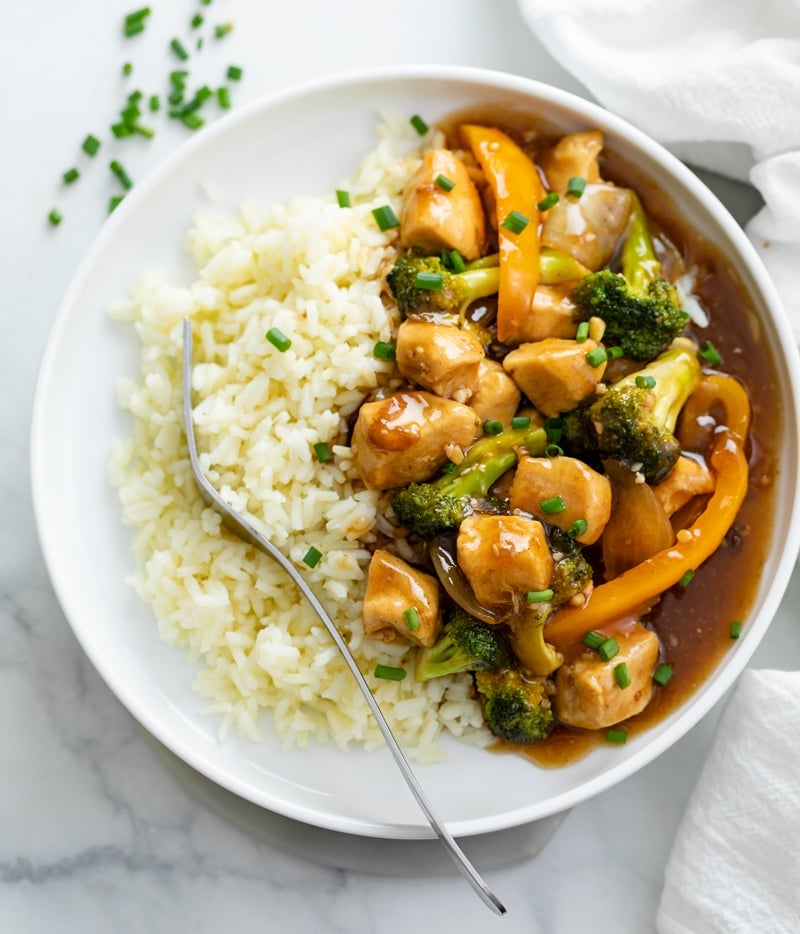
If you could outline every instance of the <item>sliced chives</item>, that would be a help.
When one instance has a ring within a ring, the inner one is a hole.
[[[585,342],[588,338],[589,334],[589,323],[586,321],[579,323],[575,338],[576,342],[581,343]]]
[[[313,447],[319,463],[327,463],[332,460],[333,456],[329,446],[326,442],[320,442],[313,445]]]
[[[698,348],[698,354],[703,360],[705,362],[712,366],[718,366],[722,361],[721,355],[714,345],[710,341],[706,341]]]
[[[420,628],[421,622],[417,609],[415,607],[411,607],[403,612],[403,617],[406,627],[410,631],[414,631]]]
[[[622,729],[609,729],[606,734],[606,739],[608,742],[621,745],[626,743],[628,735],[626,731]]]
[[[673,667],[666,663],[662,663],[658,665],[653,674],[653,680],[661,686],[665,686],[671,679],[673,675]]]
[[[302,560],[310,568],[316,567],[322,557],[322,552],[315,547],[311,545]]]
[[[583,193],[585,188],[586,182],[584,178],[579,176],[574,176],[569,179],[566,194],[575,197],[580,197]]]
[[[213,96],[213,92],[208,85],[202,85],[195,93],[195,100],[201,103]]]
[[[266,338],[275,348],[281,352],[288,350],[292,342],[281,330],[276,327],[271,327],[266,334]]]
[[[170,47],[178,58],[183,61],[186,61],[189,57],[189,53],[178,38],[173,38],[170,43]]]
[[[193,112],[188,112],[181,115],[180,119],[188,129],[195,130],[201,128],[205,123],[204,119]]]
[[[133,132],[149,139],[154,137],[155,131],[150,128],[137,123],[131,123],[130,126]]]
[[[740,620],[735,620],[731,622],[730,629],[730,639],[737,639],[740,637],[742,629],[742,624]]]
[[[564,511],[566,508],[566,504],[561,496],[555,496],[540,502],[540,509],[547,515],[554,515]]]
[[[570,527],[567,533],[570,538],[575,539],[581,537],[588,530],[588,521],[584,518],[579,518],[574,521]]]
[[[144,21],[125,23],[123,30],[125,38],[129,38],[132,37],[143,32],[145,28],[145,24]]]
[[[555,192],[551,192],[537,203],[537,209],[543,212],[553,207],[559,200],[559,195]]]
[[[389,362],[395,362],[396,358],[396,344],[380,341],[379,341],[374,345],[373,354],[376,358]]]
[[[233,29],[233,24],[230,22],[226,22],[215,26],[214,31],[215,38],[219,39],[223,38],[230,33]]]
[[[466,269],[466,264],[460,252],[456,248],[447,254],[449,258],[452,269],[457,273],[463,273]]]
[[[124,138],[132,135],[132,129],[127,123],[118,123],[111,126],[111,131],[115,138]]]
[[[220,108],[225,110],[230,109],[231,105],[230,96],[228,88],[224,86],[222,86],[217,89],[217,98]]]
[[[564,455],[564,451],[558,444],[554,443],[549,443],[545,448],[545,455],[552,458]]]
[[[131,104],[136,104],[143,98],[143,93],[139,90],[135,90],[128,95],[128,102]]]
[[[386,680],[399,681],[403,680],[406,676],[406,670],[402,668],[378,664],[374,671],[374,677]]]
[[[185,80],[188,77],[189,71],[184,69],[178,69],[170,72],[169,79],[170,77],[170,83],[174,86],[179,86],[183,87]]]
[[[619,662],[614,668],[614,678],[619,688],[624,689],[630,686],[632,682],[630,674],[626,662]]]
[[[394,228],[399,227],[400,222],[391,206],[385,205],[372,210],[372,214],[380,230],[384,232]]]
[[[606,642],[606,637],[595,631],[589,631],[584,636],[582,640],[583,644],[594,650],[598,650]]]
[[[656,386],[656,382],[655,378],[649,375],[637,375],[635,378],[635,385],[639,388],[651,390]]]
[[[615,638],[612,637],[605,640],[602,645],[598,649],[598,653],[604,661],[608,661],[617,655],[620,651],[618,643]]]
[[[124,19],[124,34],[126,38],[144,31],[146,18],[150,15],[151,11],[150,7],[144,7],[126,15]]]
[[[607,361],[608,357],[606,350],[601,347],[596,347],[585,354],[585,358],[591,367],[596,368],[600,366]]]
[[[522,233],[530,222],[528,217],[516,210],[512,210],[501,223],[502,227],[516,234]]]
[[[234,81],[239,81],[243,74],[243,69],[238,66],[230,65],[227,70],[227,79]]]
[[[687,570],[678,582],[679,586],[686,588],[693,579],[695,575],[695,571],[691,570]]]
[[[608,359],[617,359],[623,356],[623,349],[619,346],[612,346],[607,349],[607,353]]]
[[[73,167],[68,170],[64,172],[62,177],[65,184],[71,184],[78,180],[80,176],[78,169]]]
[[[442,467],[442,474],[449,474],[455,472],[457,468],[456,464],[452,462],[449,462]]]
[[[84,140],[82,144],[82,148],[88,155],[93,156],[97,153],[101,145],[100,140],[90,133]]]
[[[514,429],[525,429],[530,427],[531,421],[530,416],[514,416],[511,421],[511,427]]]
[[[418,115],[413,115],[409,121],[420,136],[424,136],[428,132],[429,128],[426,122]]]
[[[190,24],[192,28],[199,28],[203,24],[204,20],[203,16],[198,13],[191,18]]]
[[[544,420],[543,426],[546,432],[547,441],[551,443],[557,443],[562,439],[564,421],[558,417],[549,417]]]
[[[108,213],[111,214],[122,201],[124,197],[123,195],[115,195],[110,198],[108,208]]]
[[[440,291],[443,287],[443,274],[439,273],[425,272],[421,272],[416,275],[414,284],[416,288],[433,291]]]
[[[160,98],[156,95],[152,95],[149,99],[149,108],[151,112],[157,112],[160,108]]]
[[[452,191],[455,186],[455,182],[443,174],[439,174],[434,180],[434,184],[441,189],[447,192]]]
[[[344,208],[351,207],[351,200],[349,191],[337,189],[335,192],[338,206]]]
[[[125,62],[122,67],[122,71],[123,75],[128,76],[133,73],[133,67],[131,62]]]
[[[487,419],[482,424],[483,431],[488,435],[500,435],[503,431],[503,425],[499,420]]]
[[[113,173],[118,179],[121,185],[127,190],[132,187],[133,183],[129,176],[127,174],[124,168],[117,160],[113,160],[109,165],[109,167]]]
[[[550,602],[553,599],[554,593],[552,589],[547,589],[539,591],[530,591],[526,593],[526,603]]]
[[[136,104],[130,104],[120,112],[123,122],[131,124],[141,115],[141,111]]]
[[[48,219],[49,223],[53,226],[58,226],[61,222],[63,218],[62,214],[55,208],[50,211],[48,215]]]

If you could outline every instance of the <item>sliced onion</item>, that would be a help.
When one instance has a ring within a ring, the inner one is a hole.
[[[446,592],[455,603],[472,616],[490,624],[498,624],[506,621],[508,616],[489,609],[478,602],[468,581],[458,565],[456,555],[456,535],[446,533],[437,536],[428,543],[428,552],[436,573]],[[513,611],[509,607],[509,611],[513,616]]]

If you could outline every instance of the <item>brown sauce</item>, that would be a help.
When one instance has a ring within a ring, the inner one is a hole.
[[[667,193],[618,155],[606,150],[601,158],[601,177],[636,189],[654,226],[654,238],[674,245],[687,268],[695,265],[704,272],[695,290],[710,318],[710,325],[691,334],[698,341],[710,340],[723,356],[719,370],[737,377],[746,388],[753,408],[747,449],[750,469],[748,495],[722,546],[701,567],[688,587],[673,586],[643,621],[659,635],[662,660],[673,666],[674,675],[665,687],[655,686],[653,698],[644,712],[618,725],[632,735],[654,725],[690,699],[735,643],[729,633],[732,620],[745,621],[758,593],[761,571],[768,555],[776,503],[776,451],[780,448],[784,419],[771,351],[762,338],[762,326],[734,268],[714,245],[703,239],[677,213]],[[564,132],[518,110],[499,110],[490,106],[473,108],[452,116],[443,127],[452,146],[461,147],[456,128],[463,122],[484,122],[504,129],[534,158]],[[547,740],[530,748],[502,742],[490,747],[497,751],[515,751],[543,767],[558,767],[582,757],[603,739],[604,731],[583,731],[557,725]]]

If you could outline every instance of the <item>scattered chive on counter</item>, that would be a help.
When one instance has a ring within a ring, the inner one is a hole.
[[[216,39],[220,39],[226,37],[233,29],[233,23],[227,22],[215,26],[214,31],[214,35]]]
[[[73,167],[68,170],[63,174],[62,178],[64,183],[68,185],[73,183],[79,179],[80,175],[79,170]]]
[[[53,226],[58,226],[61,222],[63,218],[61,213],[55,208],[49,212],[48,217],[49,223]]]
[[[109,167],[112,172],[117,178],[124,189],[128,190],[132,187],[133,183],[124,168],[118,160],[112,160],[109,165]]]
[[[281,330],[276,327],[271,327],[266,334],[266,338],[276,349],[282,353],[288,350],[291,346],[291,339],[286,336]]]
[[[170,40],[170,47],[178,58],[183,61],[188,60],[189,56],[188,51],[177,37]]]
[[[323,553],[313,546],[310,546],[302,560],[309,568],[315,568],[321,559]]]
[[[233,81],[237,81],[241,80],[243,74],[243,70],[240,66],[230,65],[227,70],[227,78]]]
[[[231,105],[229,89],[223,85],[217,89],[217,98],[220,108],[225,110],[230,109]]]
[[[81,148],[90,156],[94,156],[100,148],[101,144],[100,140],[90,133],[84,140]]]
[[[122,201],[124,199],[124,195],[115,195],[110,198],[108,208],[108,213],[111,214]]]
[[[406,677],[406,670],[403,668],[378,664],[374,671],[374,677],[385,680],[400,681]]]

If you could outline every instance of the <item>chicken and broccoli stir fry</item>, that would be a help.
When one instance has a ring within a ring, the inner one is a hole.
[[[495,126],[466,124],[452,147],[429,150],[404,191],[397,258],[387,277],[387,296],[398,308],[394,377],[361,407],[351,435],[356,467],[366,487],[384,493],[388,516],[396,533],[373,552],[364,602],[364,630],[375,639],[416,644],[415,678],[419,681],[470,672],[488,729],[511,743],[539,743],[556,724],[584,730],[610,730],[643,710],[669,675],[669,652],[648,616],[669,589],[688,580],[725,539],[747,491],[748,396],[739,381],[715,368],[718,361],[699,351],[702,329],[686,314],[674,282],[683,272],[678,251],[653,236],[653,223],[636,191],[603,178],[603,136],[598,130],[570,134],[555,141],[520,143]]]

